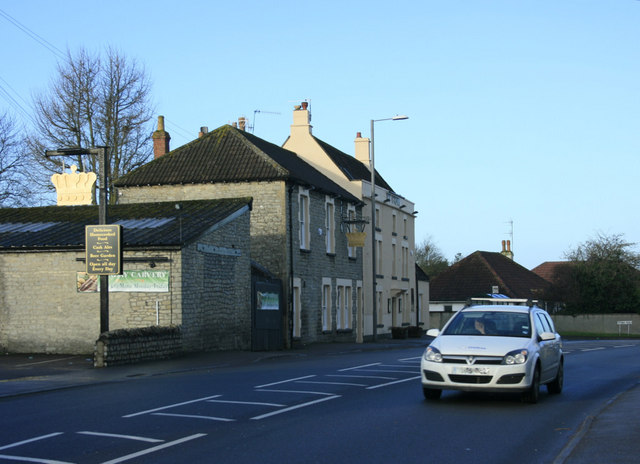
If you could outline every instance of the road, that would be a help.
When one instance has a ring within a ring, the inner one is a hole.
[[[561,395],[542,394],[538,405],[520,403],[519,395],[472,394],[446,391],[439,401],[424,401],[419,382],[419,363],[422,349],[414,348],[346,353],[339,356],[275,359],[251,365],[176,373],[0,399],[0,462],[79,463],[175,463],[179,462],[266,463],[360,463],[431,462],[460,464],[485,462],[554,463],[588,417],[600,410],[612,397],[636,384],[640,376],[640,341],[566,341],[565,388]]]

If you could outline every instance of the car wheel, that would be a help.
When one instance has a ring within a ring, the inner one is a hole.
[[[534,404],[538,402],[540,386],[540,369],[538,365],[536,365],[531,385],[522,395],[522,400],[527,403]]]
[[[550,394],[558,394],[562,392],[563,384],[563,362],[561,359],[556,376],[553,381],[547,384],[547,389]]]
[[[423,387],[423,394],[425,399],[430,400],[436,400],[440,398],[442,393],[442,390],[438,389],[434,389]]]

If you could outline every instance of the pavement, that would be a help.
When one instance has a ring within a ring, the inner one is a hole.
[[[416,347],[426,347],[429,342],[428,337],[399,340],[387,339],[362,344],[350,343],[337,343],[315,344],[282,351],[261,352],[239,351],[198,353],[165,360],[144,362],[140,364],[93,368],[93,358],[89,355],[0,354],[0,399],[86,385],[129,381],[136,378],[200,370],[207,370],[249,365],[279,358],[292,359],[316,356],[333,356],[348,353]],[[640,454],[640,382],[628,390],[614,397],[595,413],[586,417],[571,439],[553,462],[553,464],[625,463],[636,463]]]

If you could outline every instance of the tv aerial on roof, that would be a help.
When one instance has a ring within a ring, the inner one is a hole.
[[[277,112],[265,111],[256,109],[253,113],[253,119],[252,124],[249,128],[252,134],[254,133],[255,124],[255,120],[256,114],[260,113],[267,114],[279,115],[282,113]]]

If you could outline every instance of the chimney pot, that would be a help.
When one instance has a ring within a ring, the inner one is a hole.
[[[308,106],[308,102],[304,101],[306,102],[302,102],[301,105],[303,110],[307,110]]]
[[[356,138],[362,138],[361,133],[362,132],[357,132],[357,134]]]
[[[168,132],[166,132],[164,124],[164,116],[158,116],[158,129],[152,134],[154,153],[154,159],[164,155],[165,154],[170,151],[170,136]]]

